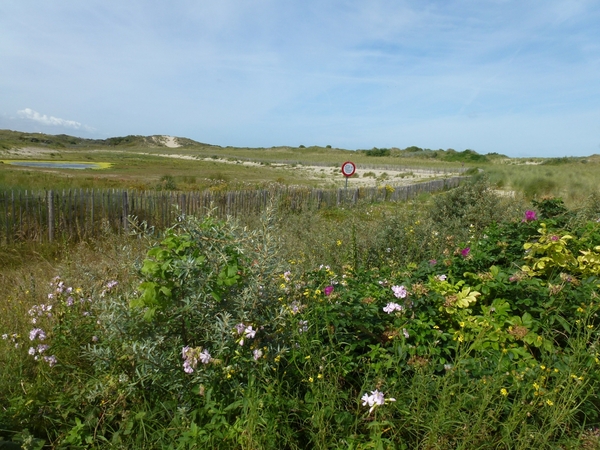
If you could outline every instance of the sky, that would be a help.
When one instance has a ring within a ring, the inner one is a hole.
[[[0,7],[0,129],[101,138],[130,135],[172,135],[223,146],[257,147],[315,145],[352,149],[421,147],[435,149],[471,149],[483,154],[495,152],[513,157],[584,156],[600,153],[600,0],[181,0],[170,2],[158,0],[2,0]]]

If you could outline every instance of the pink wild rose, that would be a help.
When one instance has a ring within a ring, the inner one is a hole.
[[[523,218],[522,222],[528,222],[537,220],[537,216],[535,211],[531,210],[526,210],[525,212],[524,219]]]

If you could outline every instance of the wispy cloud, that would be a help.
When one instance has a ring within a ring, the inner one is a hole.
[[[64,127],[79,130],[94,131],[93,128],[76,121],[59,118],[40,113],[29,108],[25,108],[25,109],[17,111],[19,118],[31,120],[39,123],[43,125],[52,126]]]

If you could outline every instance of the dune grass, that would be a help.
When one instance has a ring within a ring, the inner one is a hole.
[[[567,162],[560,164],[518,164],[485,166],[485,169],[489,176],[491,183],[502,189],[512,190],[523,193],[526,197],[531,199],[535,198],[539,199],[545,196],[561,197],[570,205],[578,204],[591,194],[598,192],[598,177],[600,160],[594,157],[579,161]]]

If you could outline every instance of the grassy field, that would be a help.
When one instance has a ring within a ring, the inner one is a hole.
[[[484,171],[454,190],[401,203],[366,204],[292,213],[271,209],[225,222],[210,216],[181,218],[161,236],[142,229],[119,235],[102,228],[95,237],[78,242],[22,243],[0,248],[0,438],[23,444],[25,448],[330,449],[592,449],[600,447],[600,334],[598,281],[600,274],[600,198],[587,179],[593,179],[596,161],[569,160],[538,164],[497,157],[465,164]],[[156,153],[194,151],[195,142],[179,148],[148,148],[148,137],[111,142],[122,149],[107,149],[107,142],[96,143],[102,148],[79,156],[116,164],[113,168],[82,173],[0,169],[1,186],[31,188],[44,172],[49,187],[71,180],[74,186],[103,172],[97,188],[112,178],[124,183],[145,183],[141,172],[148,171],[148,188],[172,182],[185,189],[193,167],[219,171],[232,167],[228,183],[268,184],[276,168],[269,166],[162,157]],[[58,136],[45,142],[48,158],[74,160],[76,150],[63,147],[93,144]],[[383,165],[417,163],[442,156],[421,149],[422,157],[412,159],[395,150],[387,156],[352,155]],[[526,181],[553,179],[553,189],[528,191]],[[312,164],[328,162],[313,149],[297,149]],[[264,157],[268,150],[247,150]],[[561,193],[567,202],[546,195]],[[17,157],[7,149],[0,158]]]
[[[132,137],[101,141],[87,141],[66,136],[33,136],[21,133],[2,131],[0,135],[0,160],[28,159],[35,160],[99,162],[111,163],[112,167],[101,170],[29,169],[0,163],[0,187],[27,189],[68,188],[109,188],[160,189],[166,186],[182,190],[197,190],[226,185],[230,189],[253,188],[274,183],[320,187],[343,186],[345,179],[340,172],[341,163],[350,159],[361,167],[363,183],[374,185],[378,183],[403,184],[457,173],[462,167],[460,163],[432,162],[420,159],[384,157],[370,157],[361,152],[319,147],[300,148],[284,147],[252,149],[214,146],[177,138],[177,147],[166,147],[161,139],[156,140],[151,137]],[[419,170],[431,171],[426,174],[415,174]]]
[[[314,146],[306,147],[241,148],[215,146],[181,138],[169,141],[163,136],[131,136],[101,140],[86,140],[65,135],[55,136],[22,133],[0,130],[0,161],[22,159],[60,161],[76,161],[110,163],[112,167],[101,170],[36,169],[0,164],[0,189],[21,189],[118,188],[152,190],[160,189],[199,190],[212,188],[231,190],[261,187],[274,183],[315,187],[342,187],[345,181],[339,169],[344,161],[351,160],[358,166],[357,174],[350,180],[350,186],[400,185],[447,176],[469,169],[486,173],[493,186],[509,194],[517,192],[529,199],[537,199],[547,196],[561,196],[568,205],[576,205],[598,189],[597,177],[600,161],[598,154],[583,158],[508,158],[501,155],[479,155],[471,151],[409,149],[371,149],[364,152]]]

